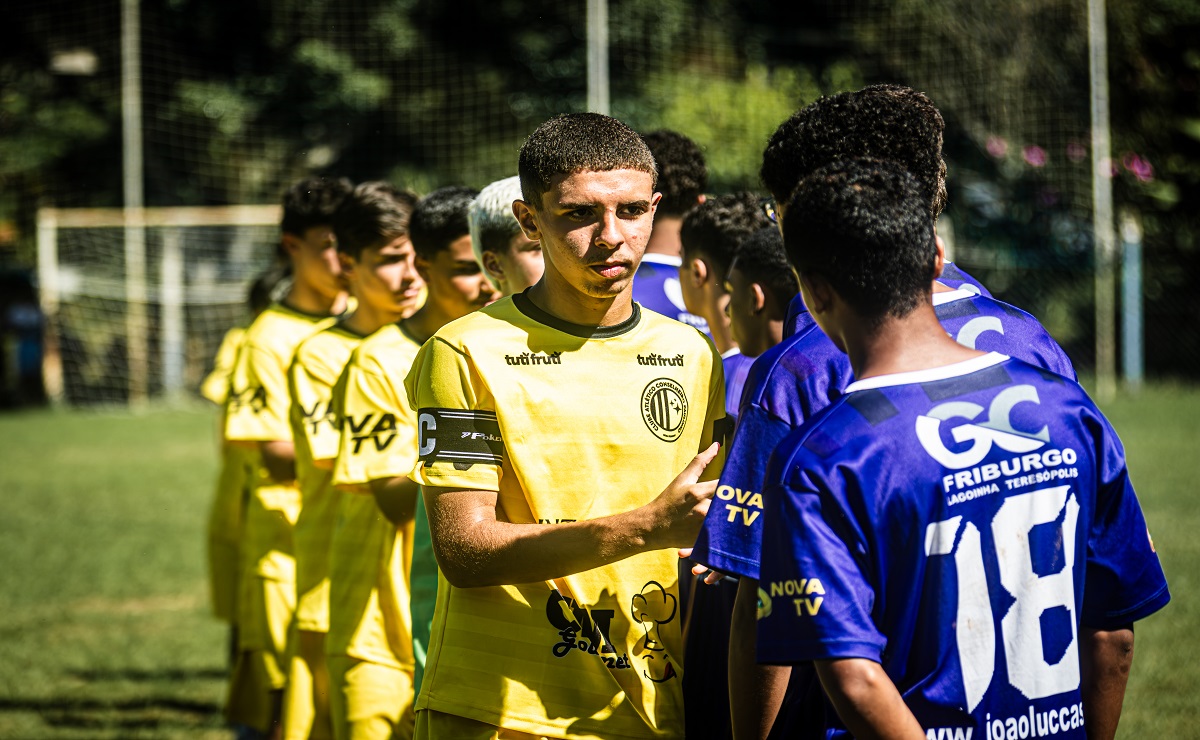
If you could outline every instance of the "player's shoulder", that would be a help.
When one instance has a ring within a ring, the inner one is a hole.
[[[989,295],[973,292],[964,288],[957,288],[947,292],[935,293],[933,297],[935,312],[942,320],[978,315],[991,315],[1026,322],[1041,327],[1040,322],[1031,314],[1020,308]]]
[[[247,346],[279,356],[285,362],[290,362],[297,346],[301,341],[335,322],[333,317],[308,314],[276,302],[262,312],[248,328],[244,342]]]
[[[447,323],[438,329],[433,338],[440,342],[460,350],[474,344],[501,341],[513,335],[525,333],[530,322],[515,305],[513,296],[505,296],[486,306]]]
[[[324,371],[328,374],[336,375],[341,369],[352,350],[362,341],[363,337],[350,331],[338,322],[325,327],[301,340],[295,351],[293,363],[310,371]]]
[[[815,376],[831,366],[848,365],[848,359],[814,322],[805,326],[756,358],[747,376],[746,385],[748,397],[757,401],[770,386],[777,383],[795,383]]]
[[[406,372],[421,347],[421,343],[398,323],[391,323],[386,325],[362,340],[351,354],[348,364],[360,368],[375,368],[402,367]]]

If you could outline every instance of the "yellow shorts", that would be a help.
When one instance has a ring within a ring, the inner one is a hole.
[[[545,737],[498,727],[472,719],[426,709],[421,709],[416,715],[415,731],[414,736],[415,740],[441,740],[445,738],[453,738],[457,740],[546,740]]]
[[[330,703],[335,739],[340,740],[409,740],[413,737],[414,703],[413,677],[411,671],[358,660],[345,656],[328,656],[328,663],[331,683]]]
[[[294,608],[294,584],[257,577],[249,577],[244,580],[238,615],[238,652],[254,654],[254,660],[262,664],[259,672],[266,679],[268,690],[280,690],[286,685],[286,669],[288,665],[288,632]]]

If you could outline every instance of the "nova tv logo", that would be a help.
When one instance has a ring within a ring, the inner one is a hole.
[[[994,445],[1013,453],[1026,453],[1039,449],[1049,442],[1049,434],[1046,426],[1035,432],[1025,432],[1014,429],[1011,420],[1013,409],[1022,402],[1041,404],[1036,389],[1031,384],[1008,387],[996,395],[986,410],[987,418],[977,421],[986,409],[975,403],[958,401],[940,404],[916,419],[915,429],[919,441],[930,456],[947,468],[960,469],[976,465],[988,455]],[[944,444],[941,432],[942,422],[960,418],[967,420],[950,430],[950,435],[958,445],[970,444],[965,449],[951,450]]]

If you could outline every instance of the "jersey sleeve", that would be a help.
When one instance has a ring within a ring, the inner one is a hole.
[[[333,390],[331,380],[305,363],[302,355],[298,354],[290,370],[291,412],[295,418],[292,433],[303,436],[303,441],[308,447],[313,461],[334,459],[337,455],[340,437],[337,424],[330,405]]]
[[[416,418],[399,382],[406,368],[386,368],[372,358],[360,358],[356,355],[347,366],[338,384],[341,395],[337,405],[341,432],[333,479],[335,485],[348,488],[365,485],[374,480],[408,476],[415,463],[417,445],[416,438]]]
[[[1123,446],[1112,427],[1098,413],[1088,421],[1096,434],[1099,475],[1095,515],[1088,536],[1082,623],[1096,629],[1115,628],[1148,616],[1165,606],[1170,597],[1164,573],[1152,543],[1144,516],[1128,475]]]
[[[790,483],[768,482],[769,505],[763,531],[762,564],[759,585],[758,658],[759,663],[791,663],[822,659],[863,658],[880,662],[887,641],[872,619],[877,586],[867,575],[865,565],[869,552],[864,537],[856,530],[850,506],[814,472],[816,461],[802,458],[787,467],[801,470]],[[828,479],[836,485],[836,475]]]
[[[418,460],[410,475],[413,481],[426,486],[498,491],[501,473],[507,453],[501,433],[493,397],[464,351],[435,336],[422,347],[406,381],[406,388],[418,415]]]
[[[233,377],[226,423],[226,439],[233,441],[267,441],[292,439],[289,417],[290,400],[285,363],[271,353],[253,344],[247,344],[239,354]]]
[[[768,461],[773,450],[792,428],[757,405],[748,403],[743,409],[726,458],[717,492],[701,529],[691,557],[697,562],[725,573],[758,579],[763,525],[763,482]]]
[[[224,336],[214,359],[214,367],[201,383],[200,390],[201,395],[208,400],[218,405],[224,405],[229,395],[229,388],[230,380],[238,354],[238,350],[245,336],[245,328],[240,326],[229,329]]]

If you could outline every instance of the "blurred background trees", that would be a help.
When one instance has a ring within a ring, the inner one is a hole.
[[[877,82],[900,82],[928,91],[946,115],[951,201],[943,231],[953,236],[956,258],[1000,295],[1040,316],[1081,365],[1091,363],[1091,260],[1086,5],[1082,0],[1010,0],[989,6],[968,0],[827,0],[783,4],[757,0],[610,0],[608,9],[613,112],[640,130],[670,127],[697,139],[708,156],[714,192],[756,186],[761,146],[782,118],[819,95]],[[515,172],[515,154],[524,136],[546,116],[586,106],[584,1],[476,0],[441,4],[426,0],[249,0],[234,4],[198,0],[144,0],[141,11],[146,200],[148,206],[274,203],[286,182],[310,172],[391,179],[420,191],[453,182],[478,186]],[[1200,5],[1188,0],[1110,0],[1108,20],[1116,203],[1140,216],[1145,232],[1147,364],[1153,374],[1196,376],[1200,371],[1200,292],[1192,289],[1200,274]],[[118,0],[19,0],[5,27],[0,55],[0,259],[10,266],[33,265],[36,207],[121,206],[119,7]]]

